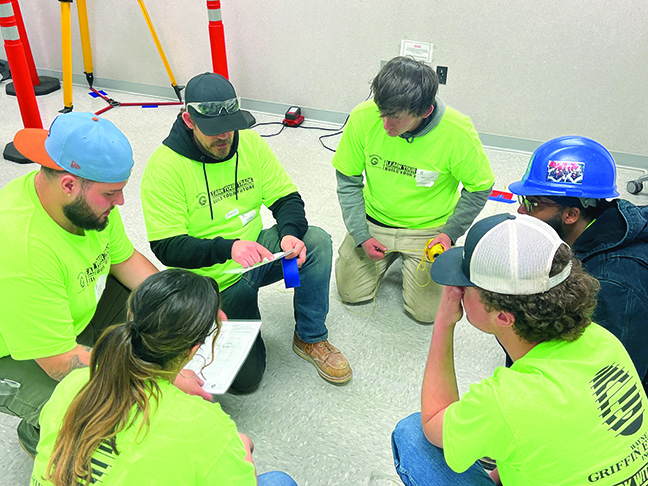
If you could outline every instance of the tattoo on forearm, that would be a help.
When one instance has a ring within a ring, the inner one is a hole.
[[[72,371],[80,368],[88,367],[89,365],[83,362],[80,358],[78,354],[71,356],[67,365],[67,369],[65,370],[52,372],[50,375],[54,380],[60,381]],[[85,351],[89,352],[93,349],[89,347],[85,347]]]
[[[75,369],[81,368],[88,367],[88,364],[83,363],[80,358],[79,355],[74,355],[71,359],[69,365],[68,373],[74,370]]]

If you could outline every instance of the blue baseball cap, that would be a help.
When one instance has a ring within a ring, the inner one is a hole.
[[[87,112],[70,112],[56,117],[49,130],[29,128],[20,130],[14,137],[14,145],[21,154],[30,160],[55,170],[65,171],[88,180],[105,183],[117,183],[126,181],[130,176],[134,164],[132,148],[127,138],[112,122]]]

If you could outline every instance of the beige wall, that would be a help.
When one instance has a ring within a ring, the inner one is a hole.
[[[223,0],[222,5],[231,77],[242,97],[344,112],[367,97],[370,82],[381,62],[398,54],[401,39],[423,40],[435,44],[433,64],[449,66],[448,82],[439,92],[446,102],[471,116],[479,132],[538,140],[570,133],[591,136],[614,151],[648,155],[648,26],[648,2],[641,0],[571,0],[488,0],[440,1],[364,0],[293,1]],[[170,84],[136,1],[88,0],[96,77],[163,87]],[[211,69],[205,1],[194,0],[148,0],[147,7],[179,84],[184,84],[194,74]],[[21,5],[38,68],[61,71],[59,1],[22,0]],[[73,5],[74,73],[83,73],[75,3]]]

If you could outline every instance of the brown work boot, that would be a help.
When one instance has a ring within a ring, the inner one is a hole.
[[[305,343],[295,335],[293,341],[293,350],[297,355],[313,364],[322,378],[333,384],[342,385],[347,383],[352,378],[352,371],[348,361],[340,351],[326,340],[315,343]]]

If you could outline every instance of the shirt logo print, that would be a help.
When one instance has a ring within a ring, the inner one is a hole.
[[[632,374],[620,365],[612,364],[600,370],[590,382],[592,387],[592,392],[600,410],[600,416],[608,430],[614,431],[616,435],[631,436],[639,430],[643,422],[644,405],[641,398],[638,382],[632,378]]]
[[[104,273],[110,260],[110,244],[108,243],[105,247],[104,251],[96,258],[92,265],[89,266],[78,274],[77,278],[79,286],[79,292],[94,284],[98,276]]]
[[[393,161],[388,160],[384,162],[383,171],[395,173],[401,175],[415,178],[416,174],[416,168],[411,166]]]
[[[208,200],[206,191],[202,193],[199,193],[197,196],[197,202],[200,207],[204,206],[206,205]]]
[[[237,182],[228,184],[220,188],[209,191],[212,205],[219,202],[224,199],[231,198],[242,194],[255,188],[254,179],[252,177],[248,177]]]

